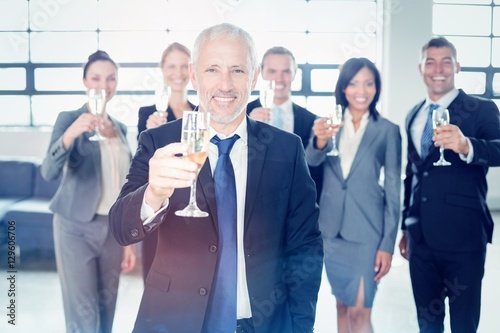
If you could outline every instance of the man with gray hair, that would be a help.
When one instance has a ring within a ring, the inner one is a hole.
[[[141,241],[153,230],[158,229],[158,244],[154,261],[147,277],[134,332],[215,333],[219,332],[294,333],[312,332],[322,268],[323,250],[318,225],[318,208],[315,202],[316,191],[305,162],[304,150],[299,138],[269,125],[249,119],[245,113],[247,101],[259,74],[253,40],[247,32],[231,24],[221,24],[206,29],[198,36],[193,49],[193,62],[190,67],[191,80],[200,100],[199,112],[210,112],[210,142],[207,160],[197,175],[198,164],[180,156],[186,153],[187,145],[180,142],[182,120],[174,121],[143,132],[125,185],[110,213],[111,230],[120,244],[131,244]],[[210,214],[206,217],[178,217],[174,212],[185,207],[189,198],[189,184],[197,177],[197,206]],[[227,187],[221,191],[222,181]]]

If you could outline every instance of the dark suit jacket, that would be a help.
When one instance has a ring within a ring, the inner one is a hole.
[[[140,133],[145,130],[146,130],[146,126],[147,120],[152,113],[156,112],[156,107],[155,105],[152,105],[148,106],[140,107],[140,108],[138,112],[138,131],[137,138],[139,138]],[[170,106],[168,106],[167,111],[168,113],[166,121],[169,122],[177,119],[174,114]],[[188,101],[189,106],[190,104],[191,110],[194,110],[196,106]]]
[[[312,134],[312,129],[314,122],[317,117],[316,115],[304,108],[292,102],[293,107],[294,119],[294,130],[293,132],[301,138],[305,150],[307,146],[310,138]],[[323,165],[313,167],[309,165],[309,170],[314,181],[316,185],[317,197],[318,203],[321,196],[321,192],[323,183]],[[259,99],[257,99],[247,104],[247,115],[254,109],[262,106]]]
[[[412,241],[418,242],[423,241],[432,249],[447,251],[484,251],[487,241],[491,242],[493,227],[493,221],[486,203],[487,185],[486,176],[489,166],[500,166],[500,116],[497,106],[491,101],[470,96],[460,90],[458,95],[448,108],[451,123],[458,126],[464,135],[470,139],[474,152],[473,161],[469,164],[461,160],[459,155],[450,150],[444,150],[445,158],[453,164],[446,167],[436,167],[432,164],[439,159],[439,148],[432,146],[426,159],[422,160],[416,151],[410,132],[413,120],[424,101],[415,106],[407,116],[406,127],[408,135],[408,162],[406,170],[404,207],[403,214],[403,228],[408,231]]]
[[[315,191],[314,184],[308,173],[302,145],[297,137],[268,125],[248,119],[248,168],[244,228],[244,242],[248,290],[251,301],[252,317],[256,333],[295,332],[312,332],[318,291],[320,284],[323,254],[321,237],[318,226],[319,211],[314,199]],[[169,207],[151,222],[159,226],[158,247],[152,267],[146,281],[144,293],[136,323],[135,332],[159,332],[192,333],[201,332],[217,264],[218,233],[217,214],[212,175],[208,159],[200,171],[197,186],[197,201],[200,208],[210,213],[208,217],[191,219],[177,217],[174,212],[185,207],[188,201],[189,189],[176,189],[169,201]],[[128,178],[117,201],[110,211],[110,224],[112,232],[120,244],[130,244],[142,240],[151,230],[143,226],[140,217],[140,210],[148,179],[148,162],[157,148],[179,140],[181,132],[181,121],[174,121],[142,133],[136,155],[133,160]]]

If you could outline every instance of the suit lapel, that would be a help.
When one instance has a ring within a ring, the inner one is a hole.
[[[246,193],[245,214],[245,227],[249,218],[257,197],[259,185],[261,178],[262,171],[266,157],[268,147],[264,142],[270,142],[273,134],[269,131],[261,131],[260,125],[255,121],[247,117],[248,145],[248,160]]]
[[[372,116],[370,116],[369,120],[362,138],[355,156],[350,170],[349,175],[351,175],[362,161],[367,152],[375,141],[378,133],[378,122],[374,120]]]
[[[211,170],[210,162],[207,158],[199,173],[197,182],[198,182],[200,186],[208,207],[208,212],[211,217],[212,215],[212,220],[214,223],[215,229],[218,230],[218,226],[216,222],[218,218],[216,206],[215,193],[213,176]]]

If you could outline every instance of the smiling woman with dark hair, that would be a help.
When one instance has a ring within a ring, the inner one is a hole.
[[[317,119],[313,127],[314,138],[306,149],[307,162],[313,166],[324,165],[324,178],[322,192],[320,199],[320,227],[323,237],[325,249],[325,264],[327,276],[337,301],[337,316],[338,332],[373,332],[371,321],[371,311],[378,283],[389,272],[397,231],[400,208],[401,138],[398,126],[381,117],[376,107],[381,87],[380,75],[374,64],[366,58],[351,58],[341,68],[335,92],[337,103],[343,107],[344,121],[342,128],[331,124],[328,118]],[[330,156],[326,154],[332,149],[331,136],[335,134],[341,156]]]

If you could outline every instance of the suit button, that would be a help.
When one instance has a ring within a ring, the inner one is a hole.
[[[132,229],[131,231],[130,229],[130,233],[132,237],[138,237],[139,233],[138,229]]]
[[[426,197],[422,197],[421,201],[424,203],[427,202],[428,199]]]
[[[217,252],[218,249],[216,245],[210,245],[209,250],[209,251],[213,253]]]
[[[428,177],[429,174],[426,170],[423,174],[424,177]]]
[[[205,288],[201,288],[199,289],[199,293],[201,296],[205,296],[207,294],[207,290]]]
[[[343,185],[342,183],[342,188],[343,190],[347,189],[347,185],[344,183]]]

